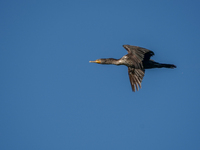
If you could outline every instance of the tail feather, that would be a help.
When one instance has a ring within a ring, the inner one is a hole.
[[[159,63],[158,68],[163,68],[161,67],[168,68],[173,68],[171,69],[176,68],[176,66],[172,64],[160,64]]]

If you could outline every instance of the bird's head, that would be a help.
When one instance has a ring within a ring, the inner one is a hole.
[[[88,61],[91,63],[96,63],[101,64],[102,63],[101,59],[98,59],[94,61]]]
[[[111,59],[109,58],[107,59],[98,59],[94,61],[88,61],[91,63],[106,64],[110,64],[111,62],[110,63]]]

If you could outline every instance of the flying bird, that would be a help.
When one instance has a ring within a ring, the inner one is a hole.
[[[120,65],[124,65],[128,67],[128,73],[132,89],[134,92],[139,90],[139,86],[141,89],[141,83],[145,73],[145,69],[160,68],[176,68],[176,66],[172,64],[164,64],[156,62],[150,59],[150,57],[154,55],[154,52],[150,50],[138,46],[124,45],[122,46],[127,50],[128,54],[119,59],[110,58],[106,58],[98,59],[94,61],[89,61],[90,63],[107,64]]]

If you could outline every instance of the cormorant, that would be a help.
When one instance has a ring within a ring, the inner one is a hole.
[[[119,59],[110,58],[102,59],[98,59],[94,61],[88,61],[92,63],[105,64],[124,65],[128,67],[128,72],[131,85],[133,91],[135,92],[136,89],[139,90],[138,86],[139,87],[141,88],[141,83],[144,76],[145,70],[145,69],[158,68],[163,68],[161,67],[168,68],[176,68],[176,66],[172,64],[162,64],[154,61],[149,58],[154,55],[154,52],[152,51],[141,47],[128,45],[123,45],[123,46],[128,52],[128,54]]]

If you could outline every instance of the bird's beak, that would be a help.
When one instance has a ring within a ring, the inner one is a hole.
[[[88,61],[91,63],[99,63],[100,65],[101,61],[100,60],[96,60],[94,61]]]

